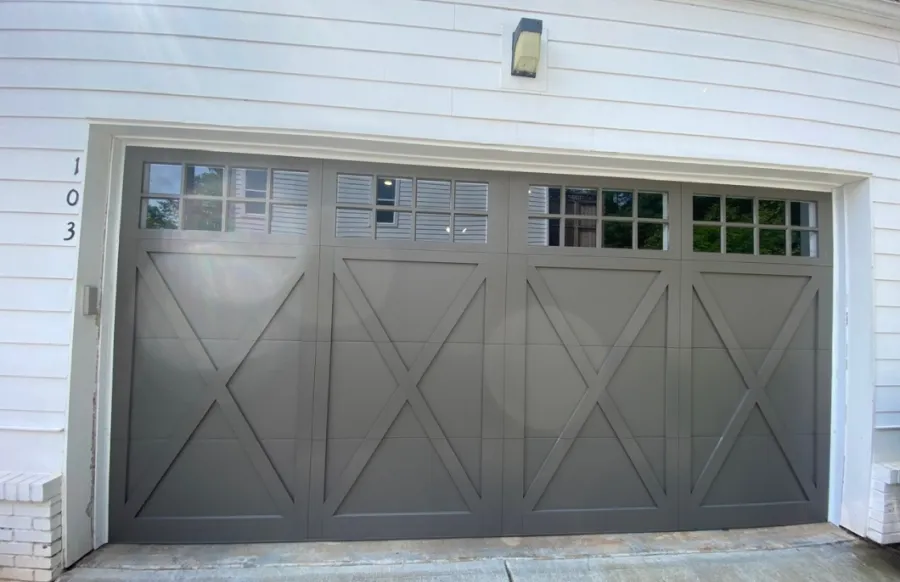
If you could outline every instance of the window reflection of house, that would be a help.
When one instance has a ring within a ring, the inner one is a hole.
[[[261,169],[235,169],[232,173],[232,188],[233,196],[240,199],[261,199],[261,202],[238,202],[229,205],[230,218],[229,222],[233,224],[236,231],[250,232],[254,231],[261,232],[267,232],[266,207],[266,202],[268,187],[268,171]]]
[[[566,194],[566,207],[565,211],[567,218],[565,225],[565,245],[571,247],[597,247],[597,224],[595,219],[579,219],[574,217],[581,216],[597,217],[597,195],[595,191],[583,192],[568,190]]]
[[[229,204],[229,221],[234,231],[245,232],[270,232],[274,234],[296,234],[305,233],[307,229],[307,217],[306,206],[308,191],[308,177],[307,173],[275,170],[271,172],[271,188],[269,187],[270,171],[263,169],[241,169],[235,168],[232,173],[232,195],[236,200]],[[270,189],[273,196],[268,197]],[[246,199],[260,200],[252,202]],[[299,201],[303,206],[296,205]]]

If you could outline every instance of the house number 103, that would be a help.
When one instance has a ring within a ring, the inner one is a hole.
[[[72,188],[67,193],[65,199],[67,205],[74,208],[80,203],[80,192],[76,189]],[[76,235],[75,228],[75,222],[71,221],[66,223],[66,229],[63,241],[70,241],[74,239]],[[73,175],[78,175],[80,171],[80,157],[75,157],[74,170]]]

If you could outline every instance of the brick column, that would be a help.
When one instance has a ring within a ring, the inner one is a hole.
[[[56,579],[62,572],[62,525],[61,476],[57,475],[26,473],[0,473],[0,580],[9,580],[39,582],[49,582]]]
[[[870,496],[870,504],[867,537],[880,544],[889,544],[900,543],[900,462],[893,463],[879,463],[874,466],[872,472],[872,490]]]

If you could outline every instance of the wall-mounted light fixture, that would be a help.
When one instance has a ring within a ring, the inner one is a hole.
[[[543,25],[541,20],[526,18],[522,18],[513,34],[512,47],[511,74],[514,76],[536,78],[541,54],[541,38]]]

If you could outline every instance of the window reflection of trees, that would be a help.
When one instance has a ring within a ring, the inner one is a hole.
[[[788,237],[791,241],[790,256],[815,256],[817,239],[815,214],[817,205],[813,202],[756,199],[745,197],[726,197],[697,195],[692,199],[693,230],[692,235],[694,252],[711,253],[722,253],[722,234],[724,228],[724,252],[728,254],[754,254],[770,256],[786,256],[788,252]],[[754,236],[758,236],[758,253],[754,248]]]

